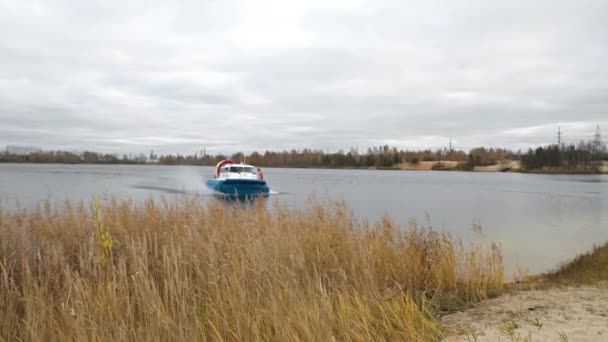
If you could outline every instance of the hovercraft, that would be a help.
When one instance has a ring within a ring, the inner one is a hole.
[[[218,194],[231,198],[242,198],[265,197],[269,195],[269,187],[264,179],[261,170],[251,165],[242,163],[238,164],[231,160],[222,160],[216,166],[214,178],[207,180],[207,186]]]

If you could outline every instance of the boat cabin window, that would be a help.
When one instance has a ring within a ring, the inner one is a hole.
[[[233,166],[229,168],[229,172],[234,173],[254,173],[255,169],[252,167],[245,167],[237,166]]]

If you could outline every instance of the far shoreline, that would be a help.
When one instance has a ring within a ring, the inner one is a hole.
[[[519,165],[519,161],[507,161],[491,165],[480,166],[476,166],[471,170],[459,168],[459,162],[455,161],[427,161],[429,162],[407,163],[402,163],[397,166],[393,166],[351,167],[347,166],[335,167],[304,166],[300,165],[288,166],[283,165],[279,166],[258,165],[256,166],[263,168],[292,169],[333,170],[366,170],[389,171],[431,171],[454,172],[479,173],[515,173],[528,174],[551,175],[604,175],[608,174],[608,161],[604,161],[599,171],[586,169],[536,169],[528,170],[522,169]],[[185,164],[168,164],[139,162],[113,163],[90,163],[82,162],[76,163],[62,162],[4,162],[0,161],[0,165],[19,165],[23,164],[34,165],[118,165],[141,166],[197,166],[212,167],[215,165]],[[505,163],[517,164],[510,166],[505,166]]]

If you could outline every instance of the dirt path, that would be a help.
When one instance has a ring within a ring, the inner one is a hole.
[[[519,291],[484,302],[472,309],[442,317],[442,324],[457,335],[448,337],[444,341],[608,341],[608,283],[595,286],[588,286],[559,288],[544,290]]]

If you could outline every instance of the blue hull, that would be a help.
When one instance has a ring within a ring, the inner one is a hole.
[[[265,180],[255,179],[224,179],[220,180],[216,179],[207,180],[207,186],[216,192],[229,197],[247,198],[263,196],[269,196],[269,188]]]

